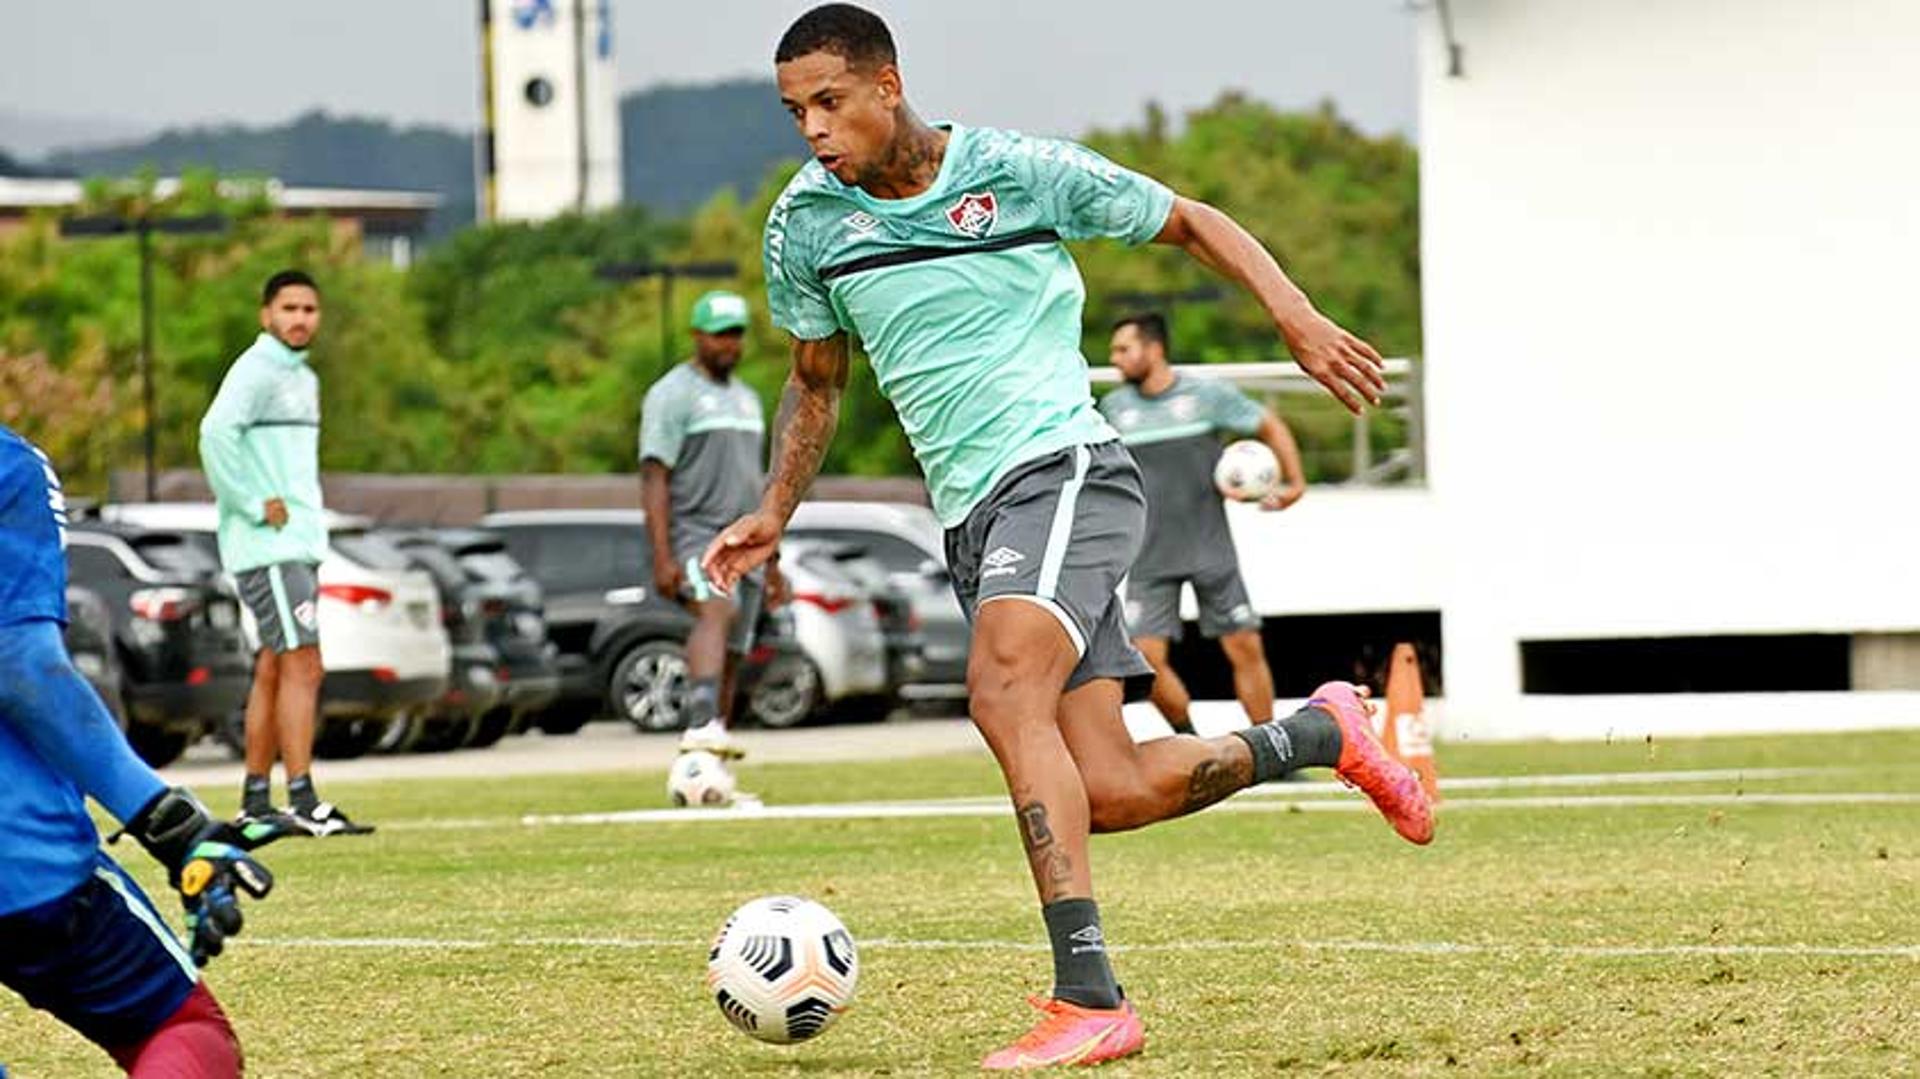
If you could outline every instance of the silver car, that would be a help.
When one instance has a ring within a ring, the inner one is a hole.
[[[789,537],[857,546],[885,567],[892,583],[907,596],[918,618],[922,637],[922,670],[915,683],[903,688],[900,695],[910,699],[963,698],[971,630],[953,593],[944,555],[944,532],[933,513],[923,506],[900,503],[810,501],[798,506],[786,533]]]

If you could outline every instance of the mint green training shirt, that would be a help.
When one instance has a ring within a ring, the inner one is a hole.
[[[200,458],[219,507],[218,545],[223,566],[230,574],[289,561],[318,563],[324,559],[327,545],[318,462],[320,408],[318,378],[305,361],[306,352],[292,350],[265,331],[233,362],[200,426]],[[274,498],[284,499],[290,517],[285,527],[277,530],[265,524],[265,501]]]
[[[926,478],[935,513],[952,528],[1015,466],[1069,446],[1107,441],[1118,437],[1094,406],[1080,345],[1084,284],[1062,241],[1106,236],[1139,245],[1159,234],[1174,204],[1171,190],[1073,143],[955,124],[937,178],[927,191],[906,199],[878,199],[841,183],[815,161],[801,169],[774,205],[766,225],[764,259],[772,320],[801,340],[819,340],[847,330],[862,339],[881,389],[896,409]]]

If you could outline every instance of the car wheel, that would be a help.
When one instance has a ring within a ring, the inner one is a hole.
[[[627,721],[640,731],[651,733],[678,730],[683,726],[684,702],[688,673],[684,650],[676,642],[657,640],[643,642],[629,649],[614,665],[608,688],[608,701],[615,715]]]
[[[129,727],[126,733],[129,744],[140,758],[151,767],[158,768],[166,766],[179,758],[184,752],[192,738],[188,733],[136,723]]]
[[[774,658],[761,673],[748,694],[747,714],[762,726],[772,728],[788,728],[803,722],[818,709],[823,691],[818,673],[811,661],[800,655],[782,655]]]
[[[472,733],[466,744],[466,748],[488,748],[499,742],[508,732],[513,722],[512,712],[505,707],[496,707],[481,715],[474,726]]]
[[[380,738],[371,748],[371,752],[382,754],[401,754],[413,751],[423,732],[425,720],[417,714],[408,714],[397,718],[387,725]]]
[[[225,747],[232,758],[238,760],[245,760],[245,709],[235,709],[218,719],[214,725],[214,735],[221,745]]]
[[[314,740],[314,756],[325,759],[349,759],[363,756],[382,740],[399,720],[383,717],[379,718],[340,719],[328,720]]]
[[[593,716],[593,709],[584,705],[567,704],[555,706],[541,713],[533,719],[531,726],[549,735],[570,735],[581,729]]]
[[[889,695],[868,695],[848,698],[836,702],[829,708],[829,714],[834,721],[852,723],[874,723],[886,720],[899,705],[898,699]]]
[[[427,753],[446,752],[460,748],[471,734],[475,719],[469,715],[454,715],[432,718],[425,723],[422,737],[414,747],[416,752]]]

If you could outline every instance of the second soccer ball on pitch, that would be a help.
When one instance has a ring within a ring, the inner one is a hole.
[[[853,939],[838,918],[818,902],[791,896],[757,898],[739,908],[719,930],[709,954],[707,985],[723,1015],[739,1030],[761,1040],[782,1045],[815,1037],[845,1011],[853,998],[858,978],[858,961]]]
[[[1225,448],[1215,466],[1214,483],[1224,498],[1245,502],[1260,502],[1278,487],[1280,475],[1277,459],[1268,446],[1255,440],[1241,440],[1232,443]]]
[[[718,755],[703,750],[680,754],[671,766],[667,783],[667,793],[675,807],[718,807],[732,804],[736,793],[736,779]]]

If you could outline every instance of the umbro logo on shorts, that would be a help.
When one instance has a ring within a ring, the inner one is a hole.
[[[317,613],[313,603],[309,601],[303,601],[294,610],[294,617],[301,626],[313,630],[317,625]]]
[[[1024,554],[1002,545],[989,553],[981,560],[985,570],[981,575],[982,579],[1000,576],[1010,576],[1017,573],[1017,564],[1025,560]]]

